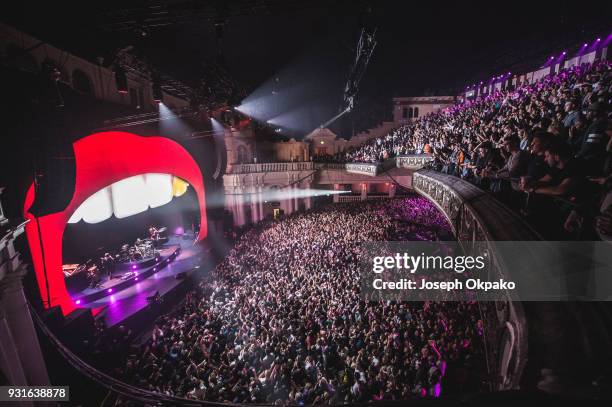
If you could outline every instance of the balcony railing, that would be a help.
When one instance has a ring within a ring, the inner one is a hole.
[[[318,163],[318,162],[314,164],[316,170],[317,169],[340,170],[345,170],[346,168],[346,164],[342,163]]]
[[[428,164],[434,161],[434,157],[432,155],[423,154],[419,155],[399,156],[394,158],[395,162],[397,168],[404,168],[416,170],[422,168]]]
[[[303,171],[314,170],[314,162],[287,162],[285,163],[268,163],[246,164],[236,164],[231,166],[230,174],[258,173],[265,172],[276,172],[299,171]]]
[[[376,195],[368,195],[364,196],[358,195],[340,195],[338,198],[338,202],[341,203],[350,202],[369,201],[384,200],[394,198],[386,194],[378,194]]]
[[[371,176],[376,176],[383,171],[396,167],[417,170],[422,168],[434,159],[432,155],[412,155],[408,156],[401,156],[392,158],[382,163],[324,163],[302,162],[272,163],[244,164],[232,164],[229,174],[236,174],[271,172],[301,171],[314,170],[345,170],[346,172]]]
[[[362,200],[362,197],[359,195],[340,195],[338,198],[338,202],[342,203],[353,202],[358,202]]]
[[[421,170],[413,174],[413,187],[417,192],[431,200],[445,215],[449,221],[458,240],[467,247],[484,244],[488,252],[493,254],[491,271],[501,278],[509,278],[503,259],[497,257],[490,242],[499,241],[519,241],[540,240],[538,234],[517,215],[491,196],[473,185],[459,178],[427,170]],[[495,384],[495,390],[504,390],[518,388],[520,378],[527,359],[527,324],[522,304],[511,300],[510,294],[506,293],[505,301],[479,303],[485,324],[485,339],[489,372],[494,372],[498,380]]]
[[[401,168],[413,170],[418,170],[426,166],[426,165],[434,160],[433,155],[420,154],[422,155],[412,155],[393,157],[381,163],[349,163],[345,165],[347,172],[373,176],[376,176],[383,172],[392,168]]]
[[[349,163],[345,165],[345,170],[350,173],[352,173],[372,176],[376,176],[379,171],[379,164],[356,163]]]

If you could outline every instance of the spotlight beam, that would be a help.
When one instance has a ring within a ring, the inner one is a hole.
[[[253,202],[268,201],[279,201],[297,198],[303,198],[330,195],[346,194],[352,191],[346,191],[319,189],[299,189],[283,188],[285,189],[272,190],[268,190],[262,193],[260,198],[257,193],[243,193],[227,194],[230,195],[239,195],[243,196],[250,195]]]
[[[351,111],[351,107],[349,106],[338,114],[326,122],[320,125],[320,128],[324,128],[329,126],[331,124],[337,120],[345,114]]]
[[[184,121],[174,112],[162,102],[158,103],[159,115],[159,131],[164,135],[172,135],[184,137],[190,135],[193,131],[189,125]]]

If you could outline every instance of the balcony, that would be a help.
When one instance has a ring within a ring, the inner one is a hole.
[[[255,173],[276,172],[303,171],[314,170],[315,167],[313,162],[288,162],[284,163],[268,163],[246,164],[239,164],[231,165],[229,173],[232,174],[242,174]]]
[[[418,193],[432,201],[446,216],[458,240],[466,247],[485,244],[488,253],[494,253],[490,241],[521,241],[540,240],[539,235],[520,217],[488,194],[468,182],[455,177],[428,170],[421,170],[413,174],[413,187]],[[495,390],[505,390],[518,388],[523,369],[527,360],[527,321],[522,303],[512,301],[509,293],[506,293],[506,299],[502,301],[479,303],[485,324],[485,341],[487,349],[489,371],[496,373],[498,380],[495,384]],[[493,254],[492,272],[501,278],[509,276],[504,264],[504,260]]]

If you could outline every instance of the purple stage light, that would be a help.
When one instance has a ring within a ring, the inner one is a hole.
[[[74,302],[78,305],[81,304],[81,300],[79,299]]]
[[[133,264],[132,269],[136,269],[137,267],[138,266],[134,265]]]
[[[138,281],[138,277],[135,277],[135,281]]]
[[[113,289],[111,288],[110,287],[107,291],[108,293],[112,293]]]
[[[585,43],[584,42],[583,47],[587,47],[588,45],[589,44]]]
[[[601,38],[597,38],[596,42],[600,42],[601,40]]]
[[[156,271],[156,268],[154,266],[153,271]]]

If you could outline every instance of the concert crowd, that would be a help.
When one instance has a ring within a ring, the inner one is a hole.
[[[413,196],[384,202],[368,202],[334,205],[289,216],[279,221],[269,220],[256,225],[239,239],[230,253],[187,299],[179,309],[161,318],[147,341],[136,349],[132,348],[124,366],[116,371],[116,376],[139,387],[166,394],[202,400],[249,403],[330,404],[438,396],[445,392],[480,388],[484,371],[483,327],[477,303],[399,302],[365,302],[360,298],[359,257],[363,255],[362,242],[392,240],[434,240],[451,229],[443,216],[427,199]]]
[[[378,163],[395,156],[414,154],[432,154],[435,158],[434,169],[460,177],[496,194],[503,201],[527,215],[534,214],[534,221],[543,223],[539,229],[550,232],[550,237],[573,239],[595,239],[610,240],[612,236],[611,152],[612,148],[611,104],[612,86],[611,64],[608,60],[586,65],[576,66],[545,77],[533,83],[523,83],[516,87],[503,90],[422,117],[364,145],[328,158],[332,161]]]

